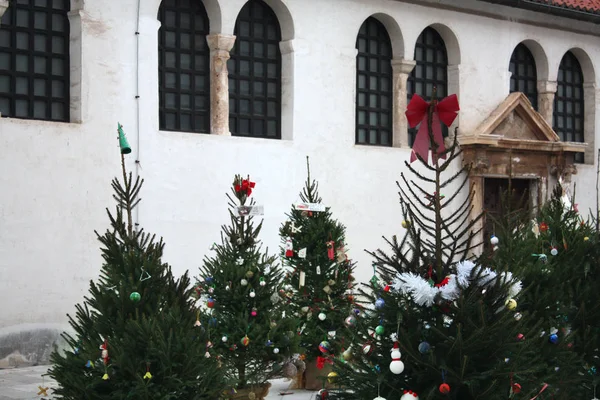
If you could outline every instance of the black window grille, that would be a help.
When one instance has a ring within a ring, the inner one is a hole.
[[[161,130],[206,133],[210,132],[210,51],[207,44],[206,37],[209,33],[209,20],[205,9],[201,1],[193,0],[163,0],[159,12],[159,18],[161,25],[159,32],[159,126]]]
[[[510,83],[510,92],[521,92],[525,94],[531,103],[534,109],[538,110],[537,76],[535,59],[529,49],[523,44],[519,44],[512,53],[509,66],[509,71],[511,72]]]
[[[358,51],[356,69],[356,144],[392,146],[392,122],[393,118],[392,109],[392,70],[391,66],[392,54],[391,41],[387,31],[381,22],[371,16],[362,25],[357,36],[356,47]]]
[[[69,26],[68,13],[70,8],[69,0],[12,0],[2,18],[0,24],[0,111],[3,117],[8,117],[69,122],[70,98]]]
[[[249,0],[239,13],[236,23],[234,33],[236,40],[228,63],[230,108],[229,113],[231,135],[277,139],[281,139],[281,54],[279,46],[281,39],[281,32],[278,20],[272,9],[261,0]]]
[[[409,103],[412,98],[413,94],[418,94],[427,101],[430,101],[433,87],[437,87],[437,98],[441,99],[447,95],[448,89],[448,60],[446,47],[441,35],[434,29],[428,26],[420,35],[417,39],[415,47],[415,53],[414,57],[416,64],[408,79],[407,86],[407,95]],[[419,126],[409,129],[409,143],[412,147]],[[442,124],[442,132],[444,137],[448,136],[448,128]]]
[[[584,142],[584,100],[583,75],[581,67],[577,59],[572,52],[567,52],[562,59],[559,68],[557,82],[557,91],[554,102],[553,119],[553,127],[555,131],[563,141],[578,142]],[[583,153],[577,153],[575,157],[575,162],[584,162]]]

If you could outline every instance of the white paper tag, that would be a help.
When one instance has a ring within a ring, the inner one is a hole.
[[[260,205],[257,205],[253,206],[240,206],[236,207],[238,216],[251,216],[264,215],[264,206]]]
[[[320,266],[317,266],[316,269],[316,274],[319,275],[321,274],[321,270]]]
[[[321,212],[325,212],[326,210],[326,206],[322,204],[318,203],[299,203],[294,205],[294,209],[304,211]]]
[[[305,273],[304,271],[300,271],[299,278],[299,287],[303,287],[305,284]]]
[[[306,258],[307,249],[305,248],[298,250],[298,257],[302,258]]]

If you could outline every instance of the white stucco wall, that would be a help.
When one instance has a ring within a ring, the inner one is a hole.
[[[220,225],[229,222],[225,194],[235,173],[248,174],[256,181],[255,199],[266,207],[262,239],[271,251],[279,251],[278,228],[291,204],[297,200],[305,178],[305,155],[310,155],[312,176],[319,180],[323,202],[332,206],[335,216],[346,225],[351,257],[359,262],[358,277],[366,281],[372,274],[370,257],[362,250],[383,247],[382,235],[402,234],[396,184],[410,149],[356,146],[354,142],[355,38],[361,23],[372,14],[383,14],[398,58],[412,59],[416,38],[425,27],[437,23],[448,46],[450,62],[457,65],[459,79],[454,82],[461,102],[460,132],[471,132],[509,93],[508,61],[515,46],[524,39],[538,42],[547,60],[537,60],[551,80],[555,80],[561,57],[574,46],[584,50],[596,71],[593,81],[600,88],[600,49],[598,37],[541,26],[547,24],[588,26],[574,21],[468,0],[464,5],[505,16],[503,20],[463,12],[386,0],[268,0],[280,17],[285,38],[293,39],[292,68],[283,72],[292,89],[283,95],[290,113],[283,122],[286,140],[269,140],[158,131],[157,14],[159,0],[142,0],[140,20],[140,99],[136,100],[136,0],[86,0],[81,13],[82,41],[80,123],[66,124],[1,118],[0,124],[0,332],[26,324],[62,324],[87,290],[88,280],[96,277],[102,263],[93,229],[104,230],[108,223],[104,209],[111,206],[110,178],[120,173],[116,129],[117,120],[123,124],[134,152],[128,157],[129,167],[135,170],[133,159],[139,149],[140,174],[145,180],[138,222],[147,230],[163,236],[166,242],[166,257],[177,274],[189,269],[195,275],[206,249],[220,237]],[[213,33],[233,34],[234,21],[245,0],[206,0]],[[575,180],[581,211],[595,206],[595,166],[580,164]],[[600,108],[595,109],[596,143],[600,143]],[[140,134],[137,140],[136,101],[141,109]],[[539,21],[537,25],[514,22],[518,17]],[[596,104],[600,104],[600,93],[596,90]]]

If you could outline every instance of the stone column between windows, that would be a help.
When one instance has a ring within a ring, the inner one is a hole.
[[[600,92],[597,88],[595,82],[584,82],[583,87],[584,113],[584,142],[588,144],[584,156],[585,160],[585,164],[594,164],[596,159],[596,145],[595,141],[596,123],[596,111],[598,108],[598,101],[600,94]]]
[[[210,49],[210,98],[211,120],[211,134],[222,135],[226,136],[231,135],[229,128],[229,98],[228,77],[227,62],[230,57],[230,52],[235,42],[236,37],[232,35],[218,34],[212,34],[207,36],[207,42]]]
[[[0,0],[0,17],[2,17],[7,9],[8,9],[9,5],[9,0]]]
[[[403,59],[395,59],[390,63],[392,64],[393,78],[393,144],[394,147],[408,147],[408,123],[405,114],[407,103],[407,81],[410,74],[416,65],[416,61]]]
[[[557,82],[553,81],[541,80],[537,82],[538,98],[538,112],[551,127],[553,124],[553,114],[554,100],[557,89]]]

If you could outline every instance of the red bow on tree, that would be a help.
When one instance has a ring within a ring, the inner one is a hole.
[[[411,129],[419,124],[421,124],[414,141],[410,162],[414,162],[417,158],[417,154],[427,163],[431,143],[429,135],[429,123],[431,123],[433,137],[432,139],[436,146],[432,149],[434,152],[433,157],[439,157],[445,159],[445,148],[442,134],[440,120],[447,126],[451,125],[456,117],[459,110],[460,110],[456,94],[454,94],[445,98],[438,102],[435,98],[435,90],[434,93],[434,99],[429,103],[415,93],[407,107],[406,116]]]
[[[248,179],[244,179],[241,184],[236,184],[235,187],[235,191],[238,192],[242,192],[246,194],[247,196],[251,196],[252,190],[255,186],[255,182],[252,182]]]

